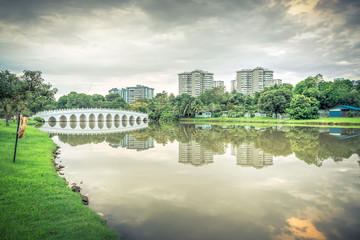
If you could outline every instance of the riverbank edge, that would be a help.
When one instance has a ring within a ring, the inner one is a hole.
[[[55,160],[58,147],[52,140],[47,133],[44,133],[32,126],[27,126],[24,139],[19,139],[16,160],[14,164],[12,163],[15,141],[16,124],[13,123],[7,128],[4,121],[0,121],[0,143],[3,147],[0,151],[0,175],[2,176],[0,182],[0,223],[0,239],[118,239],[118,234],[107,225],[105,220],[87,206],[83,205],[81,196],[70,189],[67,182],[56,172]]]
[[[264,117],[258,118],[231,118],[221,117],[219,118],[181,118],[180,121],[181,124],[185,124],[208,123],[215,123],[238,124],[257,124],[278,125],[282,125],[305,126],[312,126],[316,127],[323,126],[332,127],[330,126],[339,127],[349,127],[360,128],[360,118],[345,118],[337,119],[325,118],[306,120],[281,120],[270,118],[262,118]]]

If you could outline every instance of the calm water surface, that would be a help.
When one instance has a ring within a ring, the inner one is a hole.
[[[259,128],[244,126],[185,125],[174,127],[162,127],[155,125],[138,126],[139,130],[129,131],[138,125],[105,125],[101,128],[97,126],[92,129],[114,129],[111,134],[79,135],[59,131],[70,127],[48,126],[46,131],[53,128],[52,138],[61,148],[60,162],[67,167],[63,171],[67,180],[71,183],[75,182],[82,187],[82,194],[89,194],[90,206],[94,211],[103,214],[110,227],[117,231],[122,239],[360,239],[360,170],[359,166],[360,144],[360,129],[293,127],[277,127]],[[75,134],[88,127],[72,126]]]

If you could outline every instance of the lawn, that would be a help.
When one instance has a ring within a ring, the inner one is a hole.
[[[80,195],[71,191],[64,180],[60,178],[54,169],[53,158],[53,153],[56,148],[56,146],[49,137],[47,133],[41,132],[32,126],[27,126],[24,138],[18,140],[18,144],[17,155],[15,164],[12,163],[14,150],[15,140],[16,124],[11,122],[9,127],[6,127],[4,122],[0,121],[0,213],[0,239],[117,239],[117,234],[108,227],[104,219],[94,212],[88,207],[82,204]]]
[[[243,123],[258,123],[279,124],[283,124],[316,125],[334,125],[351,126],[360,127],[360,118],[330,118],[326,117],[317,119],[305,120],[294,120],[290,119],[288,120],[278,119],[267,117],[242,118],[234,118],[220,117],[218,118],[181,118],[180,121],[182,123],[189,123],[212,122],[220,122]]]

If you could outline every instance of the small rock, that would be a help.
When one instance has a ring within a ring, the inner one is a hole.
[[[60,165],[57,167],[61,168],[65,168],[65,166],[64,165]]]
[[[99,212],[98,215],[102,216],[103,218],[104,216],[104,214]]]
[[[59,175],[64,175],[64,173],[63,172],[59,172]]]
[[[84,205],[88,205],[89,204],[89,200],[87,196],[83,195],[81,195],[82,201],[82,202]]]
[[[71,187],[71,188],[73,192],[80,192],[81,188],[78,186],[75,185]]]

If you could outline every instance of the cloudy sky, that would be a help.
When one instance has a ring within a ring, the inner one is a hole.
[[[223,80],[230,91],[230,80],[235,79],[238,70],[260,66],[274,70],[274,78],[281,78],[285,82],[295,84],[308,76],[313,76],[321,72],[326,80],[331,80],[335,77],[344,77],[352,79],[360,79],[360,0],[178,0],[82,0],[0,0],[0,69],[20,73],[24,70],[42,70],[44,79],[60,90],[58,96],[74,91],[91,94],[98,93],[105,95],[113,87],[121,88],[140,84],[155,88],[155,92],[165,91],[178,94],[178,73],[199,69],[214,73],[214,80]]]

